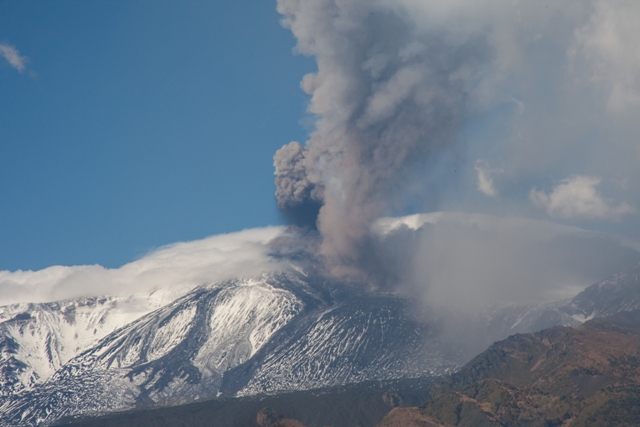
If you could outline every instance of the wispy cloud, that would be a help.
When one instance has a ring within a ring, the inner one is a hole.
[[[45,302],[85,296],[114,295],[147,295],[155,290],[170,291],[186,291],[198,285],[245,276],[249,276],[280,269],[279,263],[268,256],[269,248],[266,244],[283,230],[278,227],[268,227],[215,236],[200,240],[173,244],[159,249],[137,260],[116,269],[105,268],[99,265],[69,266],[54,266],[38,271],[0,271],[0,305],[22,302]]]
[[[13,46],[6,44],[0,44],[0,55],[5,58],[10,65],[14,68],[20,72],[24,71],[28,58],[25,56],[21,56],[18,50]]]
[[[610,205],[602,196],[596,187],[600,184],[601,178],[577,175],[563,180],[548,194],[533,188],[529,194],[529,198],[535,205],[546,209],[547,213],[552,216],[568,219],[575,218],[594,219],[618,219],[622,216],[633,211],[632,207],[625,202],[615,206]]]
[[[482,193],[487,196],[492,197],[497,197],[499,194],[494,184],[493,178],[493,174],[502,172],[502,169],[490,169],[486,161],[481,160],[477,160],[475,166],[475,170],[477,174],[477,189]]]

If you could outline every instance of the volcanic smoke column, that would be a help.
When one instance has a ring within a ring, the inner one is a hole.
[[[333,274],[370,279],[377,274],[370,244],[370,229],[373,221],[402,206],[402,194],[407,180],[416,168],[427,164],[430,158],[454,142],[458,125],[465,108],[468,81],[477,64],[482,62],[487,52],[483,38],[455,37],[444,31],[421,28],[414,19],[410,1],[342,0],[278,0],[278,11],[284,16],[283,23],[297,37],[297,51],[316,58],[318,72],[304,76],[301,85],[303,90],[312,96],[308,111],[316,116],[315,130],[304,146],[295,141],[283,146],[274,156],[276,191],[278,206],[296,222],[305,222],[310,214],[322,237],[320,252]]]

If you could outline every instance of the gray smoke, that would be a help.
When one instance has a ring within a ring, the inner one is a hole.
[[[286,209],[312,201],[321,201],[321,193],[309,179],[307,175],[306,156],[306,148],[294,141],[278,150],[274,157],[276,191],[276,195],[278,206],[282,209]]]
[[[322,186],[318,183],[314,184],[308,175],[309,171],[307,164],[307,148],[294,141],[284,146],[276,152],[274,158],[276,193],[277,205],[290,221],[298,226],[305,226],[314,228],[322,201]]]
[[[291,143],[276,153],[276,177],[278,204],[295,224],[315,223],[322,240],[318,251],[334,274],[369,277],[399,277],[395,274],[385,274],[370,232],[371,226],[379,217],[406,213],[409,199],[414,212],[423,208],[416,200],[429,198],[430,208],[547,218],[576,223],[581,220],[593,221],[593,228],[640,237],[637,220],[632,218],[640,203],[640,171],[637,167],[637,136],[640,129],[640,58],[638,50],[640,3],[634,0],[607,1],[583,0],[512,2],[501,0],[278,0],[278,10],[283,16],[283,23],[297,39],[297,51],[316,59],[317,71],[302,78],[302,89],[311,96],[309,111],[315,118],[315,129],[305,144]],[[618,227],[604,223],[623,220]]]
[[[293,218],[309,204],[319,206],[316,225],[322,236],[320,251],[334,274],[360,276],[377,263],[370,249],[370,229],[374,220],[402,207],[403,186],[413,171],[455,141],[460,118],[465,110],[469,78],[489,53],[482,38],[454,38],[442,33],[423,32],[410,18],[409,11],[392,4],[362,0],[340,1],[336,0],[312,1],[280,0],[277,9],[284,17],[283,22],[297,38],[299,52],[316,57],[318,73],[306,75],[302,82],[302,89],[312,96],[309,110],[317,117],[316,128],[304,147],[294,141],[280,149],[275,155],[277,198],[279,207]]]

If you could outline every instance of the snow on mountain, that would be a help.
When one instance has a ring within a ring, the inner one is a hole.
[[[249,359],[278,329],[302,310],[302,303],[291,292],[272,286],[266,276],[259,279],[236,280],[198,288],[171,303],[137,319],[103,338],[98,344],[71,360],[46,382],[16,395],[12,399],[0,404],[0,422],[4,425],[36,425],[53,421],[61,416],[89,412],[105,412],[124,409],[146,403],[172,404],[195,400],[201,397],[214,397],[219,389],[224,371]]]
[[[0,374],[3,378],[0,396],[5,397],[24,390],[28,390],[50,378],[56,371],[73,357],[94,345],[103,337],[157,307],[163,301],[140,297],[97,297],[93,298],[81,298],[50,303],[27,304],[23,303],[0,307]]]
[[[440,375],[454,369],[458,365],[447,356],[437,340],[428,340],[429,335],[434,334],[429,325],[417,321],[407,314],[409,306],[406,301],[392,298],[361,296],[340,304],[316,315],[313,323],[300,328],[290,337],[282,341],[259,361],[258,368],[253,371],[247,383],[236,394],[240,396],[294,390],[302,390],[374,380]]]
[[[452,371],[492,341],[520,332],[529,332],[555,325],[575,325],[588,318],[640,308],[640,264],[629,271],[589,287],[573,299],[549,304],[503,306],[487,314],[457,318],[461,339],[469,342],[474,335],[478,339],[464,347],[460,341],[448,341],[450,319],[416,315],[414,302],[389,294],[376,293],[296,271],[230,280],[200,287],[152,311],[153,300],[102,298],[70,300],[58,303],[8,306],[1,311],[4,398],[0,398],[0,426],[48,425],[62,417],[102,413],[149,406],[177,404],[221,396],[239,396],[307,389],[366,381],[437,375]],[[82,345],[88,348],[71,357]]]
[[[156,404],[174,404],[216,394],[225,371],[246,361],[269,340],[272,335],[302,310],[302,303],[291,293],[270,284],[269,275],[259,279],[236,280],[199,288],[170,304],[132,323],[108,336],[93,348],[70,361],[57,377],[71,376],[79,378],[104,371],[119,370],[134,384],[140,401],[150,399]]]
[[[526,333],[545,329],[556,325],[569,326],[575,326],[597,317],[602,317],[621,312],[640,309],[640,263],[626,271],[616,274],[587,288],[571,299],[543,304],[515,305],[502,307],[495,310],[486,316],[488,329],[493,332],[492,342],[517,333]]]
[[[278,262],[269,257],[267,243],[281,232],[281,227],[268,227],[215,236],[191,242],[178,243],[160,248],[115,270],[97,265],[73,266],[53,266],[37,271],[0,271],[0,370],[0,400],[19,392],[29,390],[48,379],[69,360],[94,345],[103,337],[143,315],[169,303],[197,286],[237,276],[239,272],[250,274],[278,268]]]
[[[45,383],[17,394],[0,405],[0,422],[4,425],[30,425],[49,424],[62,416],[113,411],[148,405],[177,404],[220,395],[240,395],[310,388],[368,380],[418,376],[439,373],[455,367],[435,343],[426,339],[431,330],[408,315],[408,302],[389,295],[369,296],[336,284],[294,273],[265,274],[258,278],[233,280],[198,288],[173,302],[140,318],[104,337],[98,344],[69,361]]]
[[[615,275],[592,286],[586,289],[572,300],[570,312],[580,320],[610,315],[622,311],[631,311],[640,308],[640,263],[629,270]]]

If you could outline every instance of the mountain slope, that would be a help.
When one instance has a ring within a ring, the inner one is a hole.
[[[0,406],[0,421],[8,425],[30,425],[47,424],[63,416],[87,413],[100,413],[152,405],[173,405],[221,395],[247,395],[263,392],[275,393],[290,390],[298,390],[378,379],[389,379],[445,372],[456,367],[442,351],[437,342],[426,339],[431,330],[410,316],[408,302],[389,295],[369,295],[343,285],[295,273],[268,274],[256,279],[234,280],[200,288],[108,335],[92,348],[72,359],[45,383],[16,396]]]
[[[450,372],[496,340],[518,332],[530,332],[557,324],[573,326],[598,315],[640,308],[640,265],[590,287],[571,300],[549,304],[504,307],[486,315],[458,318],[460,334],[456,342],[442,326],[451,319],[415,315],[416,307],[412,301],[387,294],[377,294],[315,276],[294,272],[268,274],[255,278],[233,280],[197,288],[180,298],[121,327],[66,362],[44,383],[33,382],[29,387],[12,386],[28,365],[16,357],[16,344],[9,335],[3,342],[7,395],[0,403],[0,425],[46,425],[63,416],[93,414],[162,405],[173,405],[210,398],[303,390],[369,381],[441,375]],[[8,321],[15,324],[29,319],[16,308]],[[61,309],[56,312],[58,324],[64,322],[65,311]]]
[[[182,425],[192,427],[208,427],[213,424],[218,427],[228,427],[269,426],[271,421],[278,420],[280,416],[297,420],[308,426],[354,427],[354,426],[371,427],[378,423],[391,408],[399,404],[414,405],[420,404],[428,395],[428,390],[433,380],[427,379],[410,379],[387,382],[371,382],[307,391],[286,392],[275,395],[260,395],[237,398],[224,398],[178,406],[129,411],[95,418],[83,418],[76,420],[62,420],[56,425],[74,427],[173,427]],[[261,417],[262,423],[257,422],[259,414],[266,408],[270,408],[271,417]]]
[[[301,306],[290,294],[273,288],[264,283],[255,283],[251,280],[228,283],[224,286],[215,286],[200,288],[108,335],[92,348],[72,359],[45,383],[4,404],[0,409],[3,414],[0,420],[8,425],[19,423],[27,425],[48,422],[61,416],[89,411],[109,411],[153,403],[166,404],[197,400],[203,392],[209,397],[217,392],[222,374],[228,365],[234,366],[244,361],[284,322],[299,311]]]
[[[392,411],[382,425],[388,427],[472,425],[561,425],[571,419],[575,426],[586,417],[610,424],[613,415],[622,424],[637,415],[628,409],[638,406],[635,381],[638,377],[640,314],[623,311],[634,307],[629,302],[637,290],[636,281],[638,265],[629,271],[594,285],[570,301],[545,305],[503,308],[486,317],[490,320],[476,328],[490,327],[497,333],[559,321],[576,324],[583,318],[617,310],[622,312],[616,317],[607,321],[593,320],[578,328],[557,327],[529,335],[516,335],[491,347],[433,392],[433,399],[424,408],[400,408]],[[357,366],[379,366],[376,357],[385,358],[384,336],[388,333],[384,327],[398,309],[392,309],[398,300],[378,295],[379,300],[369,299],[367,294],[338,298],[340,304],[325,295],[319,298],[313,316],[307,316],[307,327],[299,328],[293,320],[275,334],[278,338],[262,347],[249,362],[224,373],[222,390],[250,394],[272,390],[272,386],[282,387],[282,378],[310,386],[323,377],[330,380],[355,371]],[[177,419],[189,420],[190,425],[206,425],[206,417],[190,417],[192,405],[150,411],[138,411],[94,420],[88,419],[71,425],[143,425],[150,422],[169,425]],[[248,425],[258,406],[249,396],[242,399],[216,401],[243,414],[251,408],[243,425],[235,417],[220,419],[220,426]],[[278,410],[308,426],[326,419],[310,417],[314,403],[306,398],[303,407]],[[352,390],[339,398],[347,407],[334,404],[336,411],[342,413],[342,424],[334,417],[331,424],[347,425],[348,414],[359,413],[357,407],[349,408],[356,392]],[[593,303],[587,296],[600,294],[593,291],[604,287],[614,293],[630,295],[592,309]],[[423,337],[430,337],[429,348],[446,348],[439,340],[438,327],[423,325],[418,330]],[[361,337],[362,347],[352,346],[353,351],[344,352],[343,343],[359,340],[349,337]],[[326,366],[332,359],[338,362],[341,356],[349,359],[347,364],[335,364],[336,373]],[[271,371],[272,367],[287,366],[287,361],[292,361],[286,374]],[[213,411],[224,411],[213,401],[200,407]],[[356,325],[365,325],[360,331],[371,328],[372,334],[353,334]],[[411,336],[410,329],[391,329],[406,339]],[[291,402],[292,394],[278,394],[272,399],[282,399]],[[365,350],[369,342],[381,350],[369,353]],[[317,351],[324,346],[313,346],[327,341],[329,351]],[[313,371],[316,366],[325,368],[324,372]],[[254,383],[262,388],[251,389]],[[307,353],[309,358],[298,357]]]
[[[16,304],[0,307],[0,396],[0,400],[32,388],[44,382],[73,357],[96,344],[101,338],[161,305],[164,301],[157,294],[155,298],[143,297],[107,297],[81,298],[50,303],[28,304]]]
[[[537,304],[503,307],[495,310],[486,316],[486,329],[489,335],[486,337],[491,340],[487,345],[495,341],[500,340],[512,334],[533,332],[555,326],[577,326],[591,319],[608,316],[617,313],[640,309],[640,262],[626,271],[612,276],[588,287],[570,300],[541,304]]]
[[[421,422],[444,426],[567,426],[637,426],[640,419],[640,311],[618,313],[608,318],[593,320],[575,328],[556,327],[532,334],[518,334],[493,345],[432,391],[432,398],[422,407],[390,414],[378,426],[390,427],[404,415],[409,415],[413,422],[405,421],[405,427],[419,426]]]

